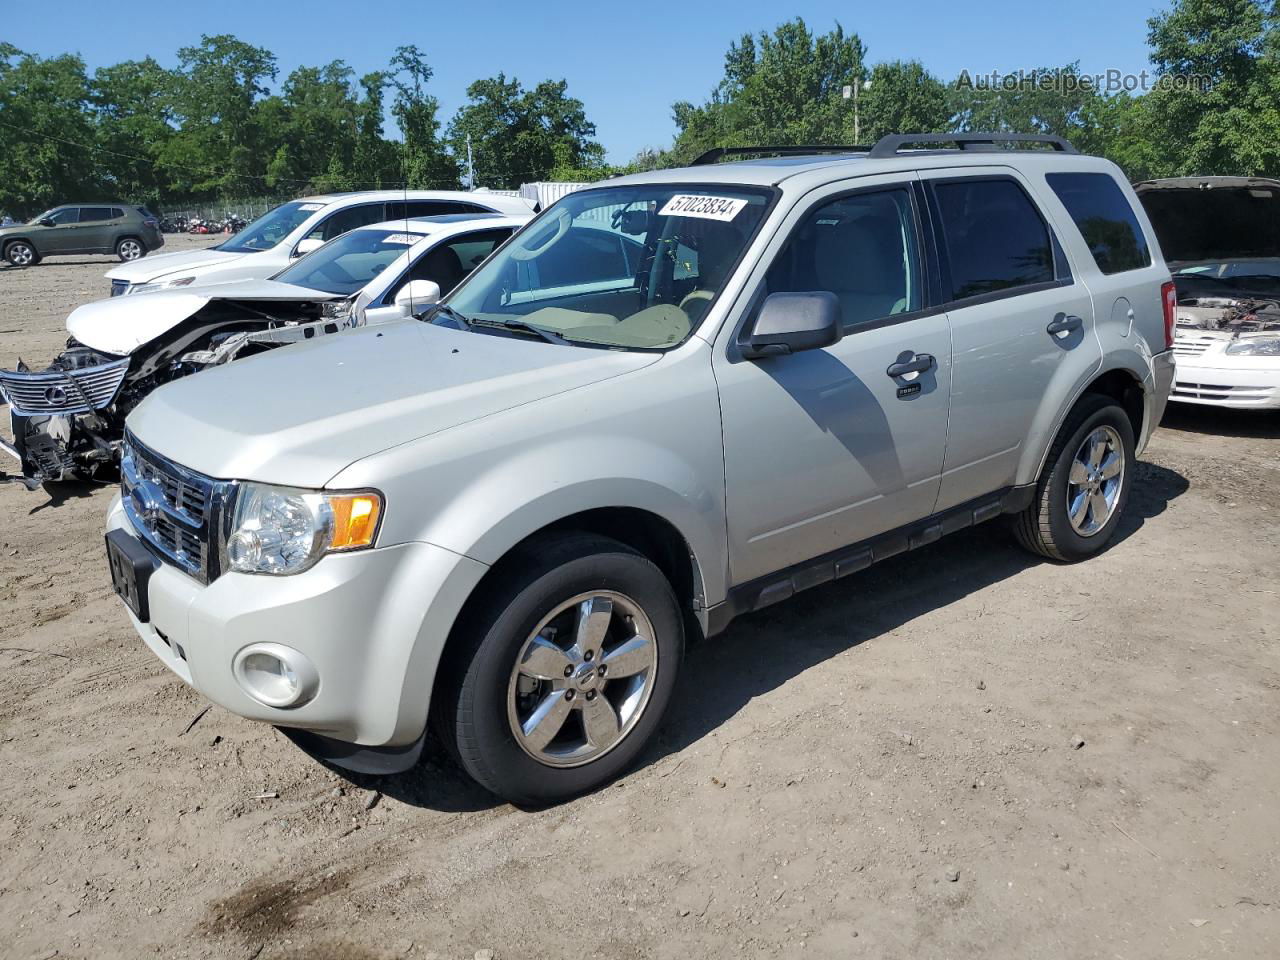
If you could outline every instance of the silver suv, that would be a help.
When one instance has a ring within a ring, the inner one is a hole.
[[[687,641],[722,631],[732,619],[963,528],[1004,515],[1026,548],[1059,562],[1081,561],[1103,549],[1120,523],[1138,455],[1162,414],[1171,385],[1172,285],[1147,219],[1118,168],[1055,140],[998,147],[996,135],[911,136],[863,147],[719,164],[723,150],[692,167],[620,178],[564,197],[498,249],[451,296],[419,318],[352,331],[212,370],[158,389],[129,416],[121,495],[109,510],[107,544],[114,582],[143,641],[179,676],[229,711],[280,726],[311,752],[356,771],[389,772],[415,764],[429,726],[478,782],[514,802],[550,802],[593,788],[622,772],[654,734],[669,703]]]

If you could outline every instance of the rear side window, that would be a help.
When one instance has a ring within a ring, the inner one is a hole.
[[[124,215],[124,210],[121,208],[111,208],[111,218],[113,219],[122,218]]]
[[[1046,180],[1066,208],[1082,235],[1100,271],[1107,275],[1150,266],[1151,258],[1145,237],[1128,200],[1119,186],[1111,176],[1100,173],[1058,173],[1046,175]]]
[[[112,212],[110,208],[104,207],[82,207],[80,210],[80,217],[79,222],[83,223],[88,222],[98,222],[108,220],[112,218]]]
[[[337,212],[318,225],[307,237],[328,241],[344,234],[355,228],[380,222],[386,219],[383,203],[354,206]]]
[[[951,299],[958,300],[1054,281],[1054,243],[1046,225],[1032,201],[1016,182],[1005,179],[938,181],[934,186],[951,272]]]

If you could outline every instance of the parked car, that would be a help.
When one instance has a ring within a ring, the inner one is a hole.
[[[148,259],[147,263],[123,266],[107,272],[113,297],[161,287],[183,287],[198,283],[269,278],[293,261],[351,229],[384,221],[425,216],[484,213],[528,215],[532,206],[522,199],[491,194],[450,191],[377,191],[308,197],[280,205],[223,242],[207,248],[174,253]],[[194,220],[189,228],[193,232],[217,232],[220,226]]]
[[[236,363],[156,390],[129,417],[120,494],[108,511],[107,550],[114,583],[143,642],[179,677],[233,713],[278,725],[310,750],[348,768],[383,773],[415,764],[429,723],[471,776],[501,797],[532,803],[561,800],[618,776],[652,738],[671,699],[687,640],[723,630],[732,619],[979,522],[1009,516],[1023,545],[1056,561],[1080,561],[1103,550],[1121,522],[1139,454],[1162,414],[1172,379],[1172,284],[1146,217],[1118,168],[1047,137],[1041,150],[974,150],[1010,135],[888,136],[868,152],[710,164],[625,177],[566,195],[515,236],[421,321],[384,323]],[[1124,258],[1104,258],[1085,239],[1104,229]],[[948,140],[970,149],[918,150]]]
[[[1170,400],[1183,403],[1242,409],[1280,409],[1280,180],[1239,177],[1192,177],[1149,181],[1135,185],[1171,267],[1177,291],[1177,327],[1174,347],[1178,372]]]
[[[11,265],[21,267],[37,265],[46,256],[96,254],[114,254],[123,262],[131,264],[164,245],[157,218],[144,207],[115,203],[101,204],[73,204],[54,207],[27,223],[0,227],[0,253]]]
[[[9,404],[14,445],[10,453],[20,462],[22,479],[30,489],[53,481],[115,479],[125,417],[157,385],[248,355],[337,330],[404,317],[434,304],[532,216],[509,217],[487,213],[404,220],[358,228],[331,241],[267,280],[242,280],[157,291],[126,299],[113,298],[81,306],[68,317],[68,347],[42,372],[0,370],[0,398]]]

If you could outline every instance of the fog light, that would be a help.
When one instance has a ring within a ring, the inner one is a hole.
[[[237,654],[233,663],[233,670],[238,683],[250,697],[265,705],[277,708],[286,708],[300,706],[313,698],[318,690],[319,678],[315,668],[307,658],[297,651],[280,644],[262,643],[244,648]]]

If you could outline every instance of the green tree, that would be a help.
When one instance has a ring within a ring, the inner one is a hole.
[[[95,130],[90,109],[91,91],[82,60],[70,54],[45,59],[22,51],[10,44],[0,43],[0,210],[21,217],[30,217],[53,205],[71,200],[94,199],[101,185],[95,145]]]
[[[261,121],[261,102],[268,92],[267,83],[277,76],[276,60],[270,51],[244,43],[231,35],[202,36],[200,45],[181,48],[174,84],[173,107],[180,130],[160,151],[161,162],[176,189],[194,194],[242,194],[264,185],[267,157],[273,155],[279,131]]]
[[[524,90],[517,79],[500,74],[471,84],[467,90],[468,102],[456,113],[449,126],[447,138],[455,156],[466,157],[468,136],[473,151],[477,186],[512,189],[523,183],[547,179],[558,171],[580,180],[607,174],[602,146],[594,141],[595,127],[586,117],[583,102],[567,95],[566,81],[544,81],[531,90]]]
[[[871,143],[887,134],[913,132],[945,132],[950,128],[951,106],[946,86],[918,61],[894,61],[875,65],[870,72],[870,86],[860,92],[860,137],[863,142]]]
[[[1176,0],[1171,9],[1148,20],[1152,63],[1165,82],[1146,96],[1152,129],[1158,132],[1165,148],[1156,165],[1158,174],[1274,174],[1280,171],[1280,82],[1277,71],[1280,36],[1275,32],[1275,8],[1255,0]]]
[[[151,57],[138,61],[128,61],[96,69],[91,84],[91,99],[96,115],[96,141],[99,147],[97,160],[113,197],[162,206],[168,191],[168,179],[157,163],[165,145],[175,134],[171,104],[174,76]]]
[[[455,188],[458,181],[458,168],[439,137],[438,99],[425,91],[434,72],[416,45],[399,46],[391,61],[390,84],[396,92],[392,112],[398,122],[403,138],[403,170],[408,186],[420,188]]]

